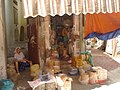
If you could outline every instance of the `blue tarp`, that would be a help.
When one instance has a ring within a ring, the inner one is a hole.
[[[84,38],[86,39],[96,37],[101,40],[107,40],[117,37],[119,34],[120,36],[120,28],[114,31],[103,34],[98,33],[94,32],[91,33]]]

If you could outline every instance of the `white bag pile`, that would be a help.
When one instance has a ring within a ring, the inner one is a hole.
[[[92,67],[94,71],[95,70],[97,75],[98,83],[101,83],[107,80],[107,70],[102,68],[103,67]]]
[[[71,90],[71,86],[72,78],[71,78],[67,76],[58,76],[57,75],[56,80],[58,84],[58,88],[57,86],[58,89],[56,90]]]
[[[92,71],[84,72],[82,71],[80,74],[79,81],[80,83],[85,85],[90,84],[100,84],[104,83],[107,79],[107,70],[106,70],[101,67],[92,67],[93,70]]]

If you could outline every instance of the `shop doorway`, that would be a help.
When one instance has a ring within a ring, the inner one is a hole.
[[[59,55],[59,59],[62,60],[68,60],[72,57],[73,51],[73,47],[74,37],[72,36],[75,36],[71,34],[73,34],[73,15],[68,16],[70,15],[59,16],[57,15],[54,17],[51,16],[51,24],[50,39],[50,45],[52,50],[56,50],[57,51]]]

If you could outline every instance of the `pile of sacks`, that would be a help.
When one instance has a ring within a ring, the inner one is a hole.
[[[92,67],[92,70],[90,71],[85,72],[84,70],[81,70],[80,77],[79,78],[79,82],[82,84],[86,84],[84,85],[91,84],[100,84],[104,83],[107,79],[107,70],[106,70],[101,67]]]

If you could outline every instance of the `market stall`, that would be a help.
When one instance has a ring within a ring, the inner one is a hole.
[[[101,33],[103,34],[110,33],[113,31],[117,30],[119,33],[119,25],[117,20],[114,26],[109,30],[104,30],[105,28],[102,30],[103,32],[100,31],[100,27],[99,23],[95,23],[105,18],[107,16],[103,17],[105,15],[100,13],[102,12],[103,13],[109,12],[110,13],[115,12],[119,15],[118,11],[119,13],[120,2],[117,0],[56,0],[24,0],[25,16],[25,18],[31,17],[29,16],[35,17],[35,26],[33,29],[35,28],[36,35],[35,39],[37,44],[33,43],[33,45],[35,45],[37,51],[38,51],[37,55],[39,63],[41,64],[42,62],[49,67],[50,71],[55,71],[59,69],[60,71],[61,67],[62,66],[56,67],[55,64],[55,60],[57,59],[64,60],[71,55],[67,55],[68,51],[69,53],[68,46],[68,42],[71,46],[70,42],[73,43],[73,49],[71,58],[72,62],[72,64],[70,74],[76,74],[80,75],[79,81],[83,84],[94,84],[99,83],[102,81],[104,82],[107,78],[107,71],[99,67],[97,68],[91,68],[94,66],[90,59],[88,58],[92,55],[88,53],[87,53],[83,50],[84,46],[84,37],[88,37],[90,36],[92,32],[96,37],[96,33],[101,35]],[[50,16],[50,15],[53,16],[57,15],[62,16],[65,14],[71,15],[73,14],[78,15],[79,19],[73,19],[74,23],[73,22],[71,26],[70,23],[65,24],[65,27],[63,23],[63,27],[59,26],[53,30],[51,30],[55,28],[54,27],[52,28]],[[75,30],[75,36],[73,41],[72,42],[72,38],[68,38],[68,34]],[[86,20],[84,19],[86,22],[85,26],[84,26],[83,17],[85,13],[86,17]],[[107,14],[110,18],[111,16],[116,17],[115,13],[109,15],[108,13]],[[59,31],[56,32],[57,28],[62,29],[60,33],[58,33]],[[58,50],[54,49],[58,44],[59,46]],[[99,16],[103,18],[97,19],[95,18]],[[60,37],[56,37],[55,33],[57,33],[59,36]],[[50,50],[51,54],[50,53],[49,55],[47,50]],[[108,22],[109,22],[108,18],[104,20]],[[65,30],[69,28],[68,27],[73,30]],[[40,68],[44,69],[45,68],[40,66]],[[79,25],[75,23],[78,21]],[[52,47],[53,51],[51,53],[51,49]],[[85,53],[83,54],[82,55],[82,50]],[[93,14],[93,13],[97,13],[98,14]],[[85,27],[85,30],[82,28]],[[58,57],[55,55],[58,54]],[[62,41],[62,43],[60,42],[58,41]],[[114,22],[114,19],[110,19],[113,20]],[[79,27],[79,28],[76,27],[80,26]],[[28,48],[31,49],[31,48],[32,47]],[[35,57],[35,56],[36,55],[32,56]],[[86,14],[89,13],[91,14]]]

